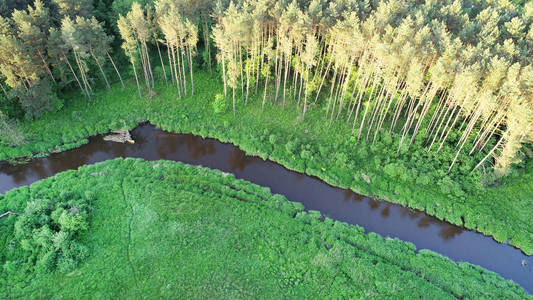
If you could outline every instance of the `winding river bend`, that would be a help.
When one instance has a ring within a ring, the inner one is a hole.
[[[230,144],[225,144],[213,139],[203,139],[197,136],[172,134],[163,131],[150,124],[143,124],[131,132],[136,143],[132,145],[104,141],[101,136],[90,138],[90,143],[77,149],[55,154],[48,157],[35,159],[26,164],[18,165],[0,164],[0,194],[11,189],[29,184],[57,173],[85,165],[118,157],[132,157],[153,160],[165,159],[203,166],[233,173],[237,177],[270,188],[272,192],[284,195],[291,201],[297,201],[303,203],[307,209],[318,210],[324,215],[334,219],[363,226],[368,231],[414,243],[418,249],[429,249],[446,256],[455,261],[464,261],[479,265],[519,284],[529,293],[533,295],[533,256],[526,256],[519,250],[505,244],[498,243],[491,238],[441,221],[422,212],[414,211],[401,206],[371,199],[340,188],[333,187],[316,178],[288,170],[278,164],[247,155],[238,148]]]

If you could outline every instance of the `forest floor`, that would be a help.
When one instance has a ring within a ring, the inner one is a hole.
[[[20,243],[12,243],[20,216],[13,215],[0,219],[0,261],[3,266],[17,264],[16,268],[0,268],[0,283],[7,298],[80,298],[103,299],[130,298],[219,298],[263,298],[267,299],[290,298],[423,298],[438,299],[465,298],[530,299],[529,295],[517,285],[492,272],[467,263],[457,263],[428,250],[416,251],[414,245],[395,239],[385,238],[373,233],[365,234],[363,228],[323,218],[315,211],[305,212],[301,204],[289,201],[280,195],[272,195],[269,190],[220,171],[168,161],[151,162],[130,158],[111,160],[62,173],[0,196],[0,211],[28,212],[36,199],[78,198],[87,196],[89,209],[88,226],[75,240],[88,248],[89,256],[67,273],[34,271]]]
[[[90,102],[78,93],[72,93],[61,111],[48,113],[37,120],[22,124],[27,143],[18,147],[0,146],[0,161],[22,157],[32,157],[74,148],[88,142],[87,137],[120,129],[133,129],[139,122],[147,120],[166,131],[177,133],[189,133],[214,138],[237,145],[247,153],[277,162],[290,169],[316,176],[332,185],[351,189],[356,192],[420,210],[448,222],[492,236],[499,242],[508,242],[531,256],[533,249],[533,159],[529,159],[519,168],[515,168],[511,174],[501,179],[497,186],[492,185],[482,186],[480,177],[468,176],[474,161],[472,157],[460,157],[455,171],[446,175],[449,160],[454,156],[453,145],[445,146],[440,155],[427,154],[421,141],[416,141],[411,150],[398,153],[394,138],[389,135],[379,136],[375,145],[351,135],[352,126],[341,120],[333,122],[330,129],[328,120],[324,119],[326,105],[311,105],[304,122],[301,116],[301,107],[291,100],[282,110],[281,101],[273,103],[272,97],[268,97],[264,111],[261,111],[262,90],[245,105],[238,95],[236,118],[233,115],[230,90],[226,111],[219,114],[215,113],[212,105],[217,93],[223,93],[223,87],[220,79],[205,72],[197,72],[195,76],[195,95],[178,99],[175,88],[167,88],[161,82],[156,88],[158,94],[150,99],[139,99],[134,82],[129,82],[127,90],[122,90],[118,84],[113,85],[113,91],[99,90]]]

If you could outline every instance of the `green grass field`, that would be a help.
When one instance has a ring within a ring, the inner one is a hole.
[[[116,159],[59,174],[26,187],[15,189],[0,197],[0,211],[28,212],[26,206],[40,199],[50,200],[88,198],[88,228],[76,237],[76,242],[86,246],[89,254],[78,266],[67,272],[56,271],[46,272],[34,271],[32,262],[14,239],[14,225],[20,216],[13,215],[0,219],[0,261],[4,267],[0,269],[0,283],[3,297],[31,299],[95,299],[160,298],[176,299],[235,298],[273,299],[288,298],[422,298],[429,299],[474,298],[518,299],[530,297],[520,287],[496,274],[466,263],[455,263],[433,252],[425,250],[416,253],[412,244],[374,234],[365,234],[362,228],[322,218],[318,212],[305,212],[300,204],[287,201],[283,196],[271,194],[268,188],[258,186],[219,171],[167,161],[148,162],[137,159]]]
[[[460,158],[457,166],[450,175],[445,172],[454,152],[454,145],[446,145],[439,156],[427,154],[423,147],[416,147],[423,141],[416,141],[410,152],[396,154],[395,136],[382,135],[374,146],[350,136],[351,126],[341,120],[334,122],[331,129],[323,118],[325,106],[321,104],[310,107],[304,123],[301,119],[301,109],[293,102],[283,110],[269,98],[264,112],[261,112],[262,93],[251,99],[246,106],[239,100],[235,119],[229,101],[226,112],[215,114],[212,104],[217,93],[224,93],[219,77],[200,71],[195,76],[196,94],[177,100],[176,90],[159,85],[155,89],[160,92],[150,100],[138,98],[136,87],[133,82],[129,82],[127,91],[115,84],[113,92],[99,91],[91,103],[76,93],[70,95],[65,108],[55,113],[48,113],[38,120],[22,124],[29,143],[15,148],[0,146],[0,161],[23,156],[47,155],[52,150],[66,150],[86,143],[88,136],[104,133],[120,128],[134,128],[141,120],[147,120],[165,130],[177,133],[191,133],[235,144],[248,153],[273,160],[290,169],[316,176],[333,185],[351,189],[357,192],[427,212],[442,220],[490,235],[500,242],[508,241],[528,254],[533,254],[533,219],[531,215],[533,203],[533,160],[529,159],[522,168],[517,168],[508,176],[501,180],[502,185],[485,187],[480,184],[480,176],[469,174],[474,158],[466,156]]]

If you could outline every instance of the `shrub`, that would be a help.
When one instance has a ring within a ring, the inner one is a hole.
[[[27,202],[24,212],[15,223],[15,241],[20,246],[30,270],[40,273],[52,272],[56,267],[62,272],[68,272],[77,266],[79,262],[88,256],[88,248],[76,241],[80,233],[88,229],[88,214],[89,208],[88,201],[93,198],[92,194],[85,198],[75,197],[69,193],[61,193],[59,200],[39,199]]]
[[[212,105],[215,113],[219,114],[225,111],[226,106],[226,102],[224,96],[221,94],[216,94],[215,99],[215,100]]]
[[[18,122],[12,120],[8,120],[8,119],[0,110],[0,144],[8,146],[17,146],[21,145],[25,143],[25,137],[20,126],[19,126]]]

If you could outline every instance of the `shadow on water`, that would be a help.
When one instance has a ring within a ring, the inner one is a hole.
[[[167,159],[232,172],[235,176],[270,188],[273,193],[284,194],[289,200],[303,203],[306,208],[321,211],[323,215],[333,219],[363,226],[367,232],[375,232],[383,236],[396,237],[402,240],[412,242],[419,249],[429,249],[446,256],[455,261],[464,261],[482,266],[518,283],[529,292],[533,294],[533,257],[526,256],[519,250],[508,245],[495,242],[492,238],[446,223],[419,211],[414,211],[401,206],[364,197],[349,190],[333,187],[316,178],[288,170],[278,164],[247,155],[235,146],[191,135],[180,135],[164,132],[147,123],[136,128],[131,134],[137,143],[131,145],[103,141],[101,136],[89,138],[90,143],[77,149],[51,155],[46,158],[37,158],[26,164],[18,165],[0,164],[0,193],[28,184],[66,170],[76,169],[80,166],[119,157],[134,157],[149,160]],[[527,263],[524,267],[523,260]]]

